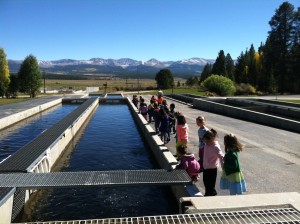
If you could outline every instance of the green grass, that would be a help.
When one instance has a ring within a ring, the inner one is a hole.
[[[283,102],[295,103],[300,104],[300,100],[279,100]]]
[[[8,98],[0,98],[0,105],[2,105],[16,103],[27,101],[33,99],[31,98],[27,97],[29,98],[13,98],[15,99],[10,98],[6,99]]]

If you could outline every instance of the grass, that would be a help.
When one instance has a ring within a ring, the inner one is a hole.
[[[279,101],[292,103],[300,104],[300,100],[281,100]]]
[[[2,105],[16,103],[27,101],[33,99],[31,98],[23,97],[21,98],[13,98],[15,99],[7,98],[9,99],[5,98],[0,98],[0,105]]]

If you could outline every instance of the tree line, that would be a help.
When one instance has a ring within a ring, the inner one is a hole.
[[[36,97],[37,94],[42,84],[42,73],[39,67],[37,59],[32,55],[27,56],[23,62],[22,62],[21,66],[17,75],[10,75],[9,70],[8,64],[5,53],[3,48],[0,48],[0,98],[5,96],[8,98],[13,97],[17,97],[18,93],[19,92],[27,94],[32,98]]]
[[[256,88],[256,90],[267,93],[300,93],[300,6],[296,11],[293,5],[287,2],[283,2],[279,7],[269,22],[271,29],[268,33],[268,36],[266,42],[261,44],[256,51],[253,44],[244,52],[242,51],[235,63],[228,52],[225,56],[225,52],[221,49],[214,64],[206,64],[200,76],[200,83],[202,82],[212,75],[220,75],[226,77],[234,82],[238,84],[248,84]],[[194,78],[190,78],[188,81],[192,82]]]

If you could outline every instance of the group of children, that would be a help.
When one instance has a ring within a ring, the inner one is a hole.
[[[170,141],[170,135],[172,131],[176,136],[176,156],[180,163],[175,167],[178,169],[185,169],[194,182],[199,180],[200,173],[203,173],[203,181],[205,189],[205,196],[214,196],[218,194],[215,188],[217,176],[217,170],[220,165],[222,168],[222,172],[220,180],[220,189],[228,189],[231,195],[241,194],[246,191],[246,185],[243,174],[240,168],[240,164],[238,156],[238,152],[242,152],[243,146],[234,134],[227,134],[224,136],[225,156],[220,145],[216,139],[217,137],[217,131],[213,129],[208,129],[205,124],[205,119],[202,115],[196,118],[196,123],[198,127],[199,145],[199,160],[197,161],[194,154],[188,152],[188,135],[189,129],[184,115],[178,112],[175,112],[175,104],[170,104],[170,109],[168,106],[166,100],[164,100],[162,94],[158,94],[158,99],[153,95],[148,106],[143,98],[137,99],[137,96],[134,96],[132,101],[146,120],[150,123],[154,120],[154,124],[156,133],[160,133],[161,139],[165,144]]]
[[[187,173],[189,174],[193,181],[197,181],[199,178],[199,173],[203,173],[203,181],[205,189],[205,196],[214,196],[218,194],[215,188],[217,176],[217,169],[221,164],[222,170],[222,174],[220,180],[220,189],[228,189],[231,195],[241,194],[246,191],[246,183],[242,172],[240,168],[240,164],[238,156],[238,152],[242,152],[243,146],[234,134],[227,134],[224,136],[225,156],[222,151],[220,145],[216,139],[217,137],[217,131],[213,129],[208,129],[205,125],[205,118],[201,116],[196,118],[196,123],[199,127],[198,131],[199,141],[199,161],[196,160],[193,154],[187,152],[187,145],[180,146],[178,150],[182,153],[180,163],[177,167],[178,168],[186,169]]]

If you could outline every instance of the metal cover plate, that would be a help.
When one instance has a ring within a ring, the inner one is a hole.
[[[14,187],[28,189],[34,189],[53,188],[94,186],[107,187],[126,186],[149,185],[163,185],[186,184],[191,184],[191,180],[186,171],[184,170],[175,170],[169,171],[160,169],[158,170],[128,170],[106,171],[94,171],[72,172],[37,173],[12,173],[8,174],[6,173],[0,174],[0,187]]]

